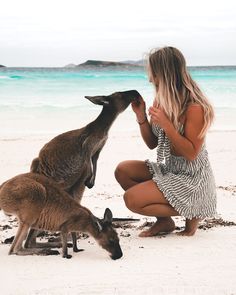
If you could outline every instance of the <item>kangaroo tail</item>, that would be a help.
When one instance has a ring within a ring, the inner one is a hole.
[[[39,158],[35,158],[32,162],[31,164],[30,171],[31,172],[35,173],[39,173],[39,165],[40,161],[39,163]]]
[[[140,219],[130,218],[112,218],[112,221],[117,222],[133,222],[140,221]]]

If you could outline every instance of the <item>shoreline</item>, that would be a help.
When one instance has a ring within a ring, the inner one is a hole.
[[[1,110],[1,116],[2,120],[0,132],[0,141],[5,139],[24,138],[31,138],[29,137],[38,138],[53,137],[64,132],[84,127],[85,126],[97,118],[101,111],[101,107],[90,104],[85,105],[87,106],[78,106],[75,108],[60,108],[56,111],[51,110],[51,108],[47,111],[36,110],[36,112],[28,110],[23,111],[17,107],[7,111]],[[124,113],[120,114],[111,127],[109,134],[110,135],[116,134],[120,136],[139,136],[139,129],[134,114],[129,106],[127,110]],[[216,117],[207,135],[214,133],[236,133],[236,108],[231,108],[223,109],[216,111]],[[147,109],[150,104],[147,100]]]

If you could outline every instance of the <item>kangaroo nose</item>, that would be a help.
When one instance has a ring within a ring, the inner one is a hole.
[[[122,257],[123,255],[122,251],[120,250],[119,252],[115,253],[112,255],[111,256],[112,259],[115,260],[116,260]]]
[[[130,102],[135,101],[139,99],[139,97],[141,97],[140,93],[136,90],[131,90],[123,92],[125,96]]]

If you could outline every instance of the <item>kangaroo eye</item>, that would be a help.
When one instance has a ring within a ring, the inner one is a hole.
[[[109,239],[109,243],[112,244],[116,243],[115,242],[114,239]]]

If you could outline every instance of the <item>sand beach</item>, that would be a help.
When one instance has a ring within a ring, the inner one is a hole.
[[[231,131],[225,132],[209,132],[207,139],[207,146],[217,185],[218,207],[218,215],[216,219],[203,221],[194,237],[182,237],[175,235],[184,225],[184,218],[175,216],[176,231],[170,234],[148,238],[138,238],[139,231],[155,219],[134,214],[125,207],[122,197],[123,192],[114,178],[114,169],[119,162],[126,159],[143,159],[150,158],[155,159],[155,150],[148,150],[142,141],[137,129],[131,132],[117,132],[123,123],[122,117],[112,127],[108,141],[103,150],[98,162],[98,172],[95,186],[92,190],[87,189],[82,200],[82,204],[88,207],[97,217],[103,217],[104,209],[108,207],[112,210],[114,217],[138,217],[140,221],[128,224],[123,224],[117,228],[120,238],[120,242],[124,255],[120,260],[112,261],[106,252],[100,248],[92,238],[84,236],[79,241],[79,245],[86,251],[73,254],[72,259],[68,260],[64,259],[59,256],[8,256],[9,245],[4,243],[5,239],[11,237],[16,231],[16,222],[13,217],[6,217],[0,210],[0,258],[1,294],[169,294],[235,294],[236,288],[234,277],[236,273],[236,258],[235,254],[236,238],[236,178],[235,174],[236,152],[236,133]],[[0,183],[15,175],[29,171],[30,162],[37,154],[39,150],[54,134],[44,136],[40,135],[1,139],[0,151],[1,157],[0,161],[1,165]]]

